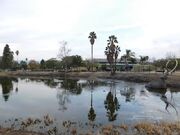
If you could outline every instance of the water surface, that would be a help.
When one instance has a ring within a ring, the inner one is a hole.
[[[7,122],[8,120],[11,121],[17,118],[22,120],[30,117],[33,118],[41,118],[47,114],[54,118],[59,127],[63,127],[62,124],[65,121],[70,121],[77,122],[85,124],[86,123],[91,122],[102,125],[111,123],[116,125],[124,123],[129,124],[134,122],[143,121],[167,121],[176,121],[180,119],[179,113],[180,111],[180,92],[177,90],[168,88],[167,90],[159,90],[149,91],[145,89],[144,84],[140,84],[136,83],[120,81],[116,80],[71,80],[67,79],[63,80],[51,78],[49,79],[10,78],[0,78],[0,88],[1,92],[0,97],[0,124],[4,126],[9,126],[11,122]]]

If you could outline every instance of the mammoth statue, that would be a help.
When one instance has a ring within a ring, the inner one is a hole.
[[[152,81],[145,85],[146,88],[149,89],[167,89],[167,85],[166,82],[168,75],[172,74],[172,71],[173,73],[176,69],[178,65],[178,62],[175,58],[175,64],[174,68],[169,71],[168,70],[168,66],[171,60],[168,60],[167,64],[166,62],[166,67],[164,73],[163,74],[159,79],[155,80]]]

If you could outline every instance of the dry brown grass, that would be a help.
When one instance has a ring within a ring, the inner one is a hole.
[[[146,122],[142,122],[137,124],[129,125],[123,124],[119,126],[111,125],[111,124],[103,126],[98,127],[98,129],[96,129],[100,132],[96,132],[92,133],[87,131],[88,132],[84,134],[77,130],[79,129],[74,127],[70,128],[70,135],[108,135],[180,135],[180,122],[176,122],[170,123],[166,122],[154,123]],[[28,132],[20,130],[19,131],[15,131],[12,129],[0,128],[0,135],[43,135],[41,134],[40,134],[32,132]]]
[[[142,135],[179,135],[180,133],[180,122],[171,123],[167,123],[163,122],[158,124],[148,123],[140,123],[135,125],[134,128],[136,129],[136,133]]]

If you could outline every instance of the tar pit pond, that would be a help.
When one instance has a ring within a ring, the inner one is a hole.
[[[98,79],[94,80],[72,79],[40,78],[42,79],[32,78],[14,78],[0,77],[0,91],[1,89],[0,98],[0,123],[1,127],[9,127],[14,129],[18,129],[39,132],[49,134],[54,132],[64,134],[68,132],[73,132],[73,129],[83,133],[89,131],[97,132],[98,128],[104,125],[117,125],[124,124],[128,125],[134,123],[148,121],[152,122],[169,121],[175,122],[180,120],[180,90],[169,88],[165,90],[148,90],[145,88],[145,84],[128,82],[117,80],[104,80]]]

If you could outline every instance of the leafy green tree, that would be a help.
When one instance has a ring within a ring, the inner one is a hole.
[[[27,62],[22,60],[22,62],[21,60],[19,65],[20,69],[22,69],[26,70],[27,68]]]
[[[83,64],[87,69],[89,72],[91,67],[91,62],[89,60],[85,60],[84,62],[83,60]]]
[[[12,68],[10,69],[15,70],[19,68],[19,63],[17,61],[13,61],[12,66]]]
[[[105,49],[105,54],[107,57],[108,63],[110,64],[111,72],[112,75],[115,74],[116,68],[117,59],[120,51],[121,51],[119,46],[115,44],[119,43],[118,42],[117,39],[118,38],[113,35],[108,37],[110,38],[107,40],[108,44],[107,42],[107,47]]]
[[[90,39],[91,49],[91,58],[92,68],[92,72],[93,70],[93,47],[95,40],[97,37],[95,32],[90,32],[88,39],[89,38]]]
[[[40,62],[40,67],[41,69],[45,69],[46,67],[46,63],[44,59],[43,58]]]
[[[82,65],[83,61],[82,62],[82,57],[78,55],[71,55],[73,56],[69,56],[63,57],[61,63],[64,69],[66,68],[69,69],[73,67],[80,67]]]
[[[101,65],[101,69],[102,71],[106,71],[107,67],[107,65],[105,64],[103,65]]]
[[[52,59],[47,60],[45,63],[46,68],[49,69],[57,69],[58,61],[56,59],[52,58]]]
[[[65,74],[67,70],[67,67],[68,61],[65,61],[70,59],[64,57],[70,56],[69,55],[69,54],[71,50],[68,48],[67,43],[66,41],[61,41],[60,44],[61,44],[58,55],[58,58],[61,59],[62,62],[61,63],[65,70]]]
[[[72,56],[72,66],[77,68],[81,66],[83,61],[81,56],[77,55],[73,55],[75,56]]]
[[[5,47],[4,47],[2,59],[2,68],[4,69],[8,69],[12,68],[13,62],[13,53],[10,49],[8,44],[7,43]]]
[[[72,66],[73,58],[72,56],[67,56],[62,59],[62,63],[63,69],[68,70],[66,69],[70,69],[73,65]]]
[[[40,66],[38,62],[34,60],[30,60],[28,66],[31,70],[34,70],[39,69]]]

